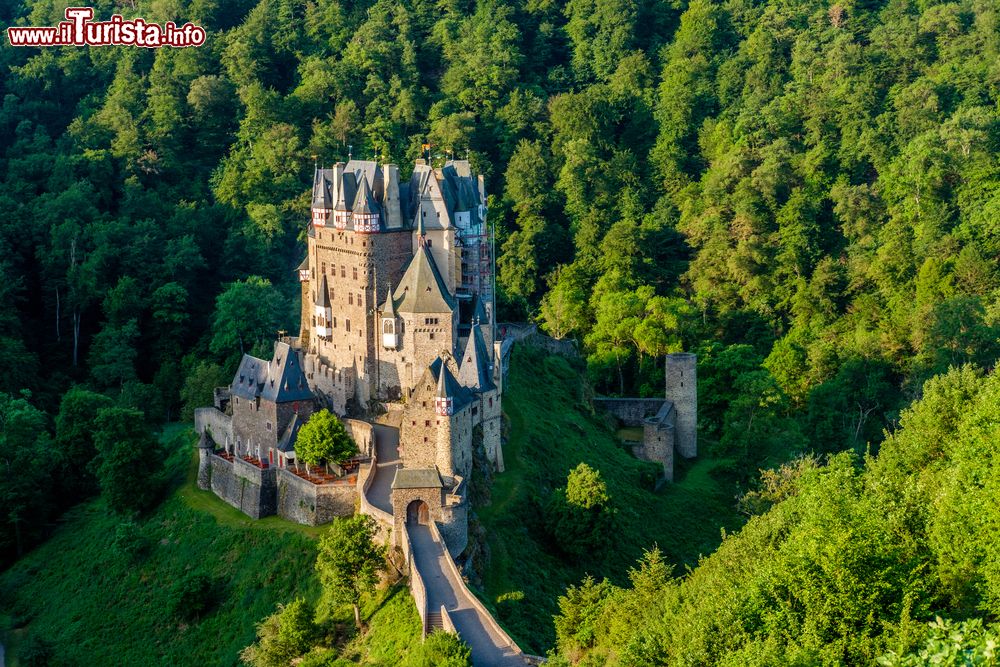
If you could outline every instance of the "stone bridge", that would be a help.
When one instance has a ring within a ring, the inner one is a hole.
[[[542,663],[541,657],[525,655],[469,589],[448,552],[435,522],[431,520],[422,523],[418,520],[404,522],[400,543],[410,571],[410,587],[421,618],[425,634],[438,628],[455,632],[471,647],[474,667],[506,667]],[[399,436],[398,428],[376,423],[374,431],[376,452],[370,468],[362,473],[363,482],[360,478],[362,511],[376,518],[387,533],[392,527],[391,483],[399,462],[398,450]]]

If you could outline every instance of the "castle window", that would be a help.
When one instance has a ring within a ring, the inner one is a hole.
[[[429,427],[430,425],[430,420],[425,420],[425,427]]]
[[[472,410],[472,415],[474,416],[478,414],[478,407],[473,407]]]
[[[429,335],[429,339],[434,341],[435,335],[432,331]]]
[[[345,323],[346,331],[349,332],[351,331],[351,327],[350,320],[346,318]]]
[[[323,262],[321,264],[321,273],[325,274],[326,272],[326,264],[327,263]]]
[[[423,440],[424,442],[428,442],[428,437],[426,436],[424,436]]]
[[[269,421],[267,421],[266,424],[266,429],[267,431],[271,431],[272,429],[272,423]]]
[[[349,305],[353,305],[353,294],[349,293],[348,297]]]
[[[353,270],[353,279],[357,281],[358,277],[357,267],[354,267]]]
[[[346,277],[346,266],[341,266],[341,277],[344,278]]]
[[[432,247],[432,240],[428,238],[426,241],[426,245],[428,248]]]
[[[358,305],[362,305],[362,296],[359,292],[357,295],[357,301]]]
[[[493,405],[493,397],[489,398],[489,406],[492,407]]]
[[[416,420],[412,420],[411,423],[412,426],[415,426],[416,424]]]

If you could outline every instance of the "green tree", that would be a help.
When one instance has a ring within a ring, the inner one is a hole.
[[[243,650],[240,656],[244,662],[255,667],[286,667],[307,652],[319,639],[320,631],[313,620],[314,610],[304,599],[299,598],[285,605],[279,605],[278,610],[257,625],[257,641]]]
[[[64,485],[70,498],[79,499],[96,491],[97,483],[90,465],[97,455],[95,440],[95,429],[98,412],[112,406],[112,400],[104,395],[89,391],[80,387],[73,387],[63,395],[55,422],[55,443],[60,452],[65,468],[64,472],[60,477],[60,483]]]
[[[328,462],[342,462],[358,453],[357,444],[349,437],[341,420],[326,408],[311,415],[306,423],[300,428],[295,444],[296,457],[308,465],[317,465]]]
[[[605,483],[599,472],[583,462],[569,473],[566,486],[554,490],[546,508],[545,519],[548,532],[565,553],[579,557],[587,556],[599,559],[603,545],[607,545],[615,512]]]
[[[142,413],[138,410],[123,408],[105,408],[98,412],[95,424],[94,441],[98,454],[93,465],[102,493],[111,509],[126,515],[150,509],[159,496],[162,483],[163,455],[159,443],[149,432]]]
[[[217,297],[212,329],[211,349],[216,354],[228,356],[237,351],[242,355],[256,344],[274,335],[277,330],[281,305],[281,297],[269,280],[256,276],[251,276],[246,279],[227,284],[225,291]]]
[[[385,570],[386,547],[377,543],[377,524],[372,517],[362,514],[356,514],[350,517],[336,518],[320,539],[316,564],[316,569],[322,588],[320,611],[328,613],[345,604],[353,607],[355,626],[361,628],[360,602],[363,595],[372,593],[379,580],[379,573]]]

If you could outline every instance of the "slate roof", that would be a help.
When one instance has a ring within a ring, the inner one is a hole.
[[[329,297],[328,283],[326,274],[325,273],[321,275],[317,295],[316,293],[315,305],[324,308],[331,308],[331,303]]]
[[[359,186],[352,210],[355,213],[379,213],[380,208],[374,197],[372,190],[366,177],[362,175],[359,181]]]
[[[457,412],[472,403],[474,399],[473,393],[459,382],[451,372],[441,358],[437,357],[430,365],[429,368],[437,384],[435,396],[441,398],[451,398],[454,411]]]
[[[332,185],[331,181],[332,175],[332,170],[322,169],[317,169],[314,175],[312,206],[316,208],[324,208],[328,209],[332,208],[333,204]]]
[[[300,364],[297,355],[286,343],[277,342],[272,360],[266,361],[248,354],[244,355],[230,388],[231,394],[249,400],[259,399],[278,403],[312,399],[313,395]]]
[[[477,392],[489,391],[495,389],[495,385],[493,381],[491,367],[492,357],[487,348],[481,329],[477,326],[473,326],[461,362],[458,379],[461,384]]]
[[[303,423],[298,414],[299,413],[295,413],[289,423],[277,444],[277,449],[281,452],[286,453],[294,451],[298,433]]]
[[[399,284],[394,292],[395,306],[400,313],[427,313],[436,314],[453,313],[457,303],[448,290],[429,251],[423,246],[419,246],[410,261]]]
[[[390,280],[388,287],[386,299],[382,308],[382,313],[383,317],[396,317],[396,312],[395,301],[393,297],[392,285]]]
[[[419,469],[403,468],[397,468],[395,474],[391,489],[442,488],[444,485],[436,468]]]

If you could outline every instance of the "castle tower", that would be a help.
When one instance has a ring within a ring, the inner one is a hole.
[[[678,453],[685,458],[697,457],[697,373],[696,369],[697,357],[692,353],[676,353],[666,355],[665,364],[666,390],[666,398],[672,402],[676,413],[675,430],[675,445]]]
[[[392,291],[392,286],[390,282],[385,303],[381,311],[381,320],[382,346],[387,349],[396,349],[398,345],[398,325],[397,316]]]

